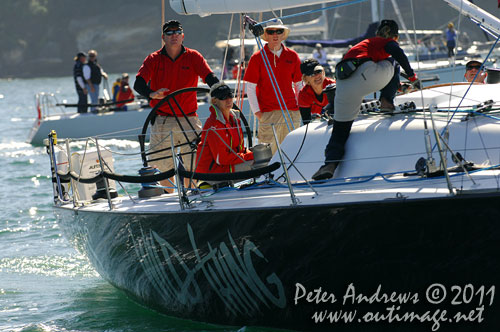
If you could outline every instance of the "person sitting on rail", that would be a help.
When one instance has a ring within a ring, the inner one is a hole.
[[[250,165],[253,161],[253,153],[245,147],[244,142],[243,132],[240,120],[240,111],[232,109],[233,103],[233,93],[228,85],[223,82],[219,82],[212,86],[210,92],[211,99],[210,114],[204,125],[200,141],[197,148],[195,172],[200,173],[232,173],[236,171],[248,170]]]

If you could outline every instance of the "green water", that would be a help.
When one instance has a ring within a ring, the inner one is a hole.
[[[25,142],[36,115],[34,104],[35,92],[57,92],[63,102],[75,103],[77,98],[71,77],[62,78],[17,80],[0,80],[0,179],[0,331],[46,332],[53,331],[106,331],[110,332],[139,331],[271,331],[267,329],[217,326],[183,320],[165,316],[143,307],[130,300],[121,292],[102,279],[93,269],[85,258],[76,252],[63,237],[53,215],[51,198],[52,190],[49,174],[49,159],[43,147],[33,147]],[[105,144],[113,151],[124,152],[138,151],[138,144],[125,141],[112,141]],[[115,154],[116,163],[126,166],[130,157]],[[128,174],[126,170],[117,167],[117,172]]]

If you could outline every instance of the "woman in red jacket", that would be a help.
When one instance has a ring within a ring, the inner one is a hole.
[[[250,161],[253,162],[253,152],[249,151],[244,145],[244,139],[240,119],[239,120],[240,112],[232,109],[233,101],[233,94],[230,88],[224,82],[220,82],[213,85],[210,91],[211,100],[210,115],[204,125],[200,141],[197,148],[197,152],[195,172],[200,173],[230,173],[235,172],[236,165],[246,164]]]

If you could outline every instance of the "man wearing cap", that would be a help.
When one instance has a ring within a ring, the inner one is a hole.
[[[290,131],[300,126],[300,114],[298,110],[297,97],[302,86],[299,57],[296,52],[286,47],[282,43],[287,37],[289,33],[289,28],[283,25],[281,21],[277,19],[277,23],[266,25],[262,39],[268,43],[259,51],[253,54],[244,75],[244,79],[247,83],[247,94],[251,110],[259,120],[258,137],[260,143],[270,143],[273,155],[277,148],[271,125],[275,124],[278,142],[281,143]],[[277,83],[276,87],[272,82],[263,58],[265,53]]]
[[[184,35],[181,23],[175,20],[169,20],[162,26],[162,39],[165,44],[161,49],[147,56],[137,74],[134,86],[135,91],[144,96],[149,98],[151,107],[155,107],[165,96],[182,88],[197,87],[199,78],[211,86],[219,81],[203,57],[198,51],[183,46]],[[180,147],[184,167],[188,170],[192,170],[192,153],[202,127],[196,112],[198,107],[196,92],[192,92],[184,93],[176,97],[181,109],[173,102],[171,109],[167,102],[157,109],[157,116],[151,130],[150,146],[153,151],[159,151],[150,155],[156,166],[162,171],[167,171],[174,167],[171,155],[171,140],[169,136],[172,131],[175,145]],[[163,180],[161,185],[168,186],[168,180]]]
[[[85,85],[85,82],[83,74],[83,67],[86,62],[87,55],[82,52],[78,52],[75,58],[74,57],[75,63],[73,69],[73,74],[75,85],[76,91],[78,95],[78,102],[77,113],[87,113],[87,97],[88,91]]]
[[[88,61],[83,67],[83,75],[86,82],[86,87],[91,100],[91,104],[98,105],[99,95],[99,87],[103,77],[107,79],[107,75],[102,68],[97,62],[97,51],[92,49],[88,51]],[[91,105],[91,111],[94,111],[96,107]]]
[[[211,100],[210,115],[204,125],[201,137],[200,143],[198,144],[195,171],[201,173],[234,173],[237,166],[253,159],[253,153],[245,147],[242,126],[240,120],[240,112],[232,109],[233,103],[233,94],[229,86],[222,81],[213,85],[210,92]]]
[[[334,80],[325,76],[325,70],[316,59],[307,59],[301,64],[300,68],[303,75],[303,81],[305,84],[299,93],[298,102],[299,108],[303,123],[306,124],[310,122],[313,116],[319,116],[322,112],[324,107],[326,107],[329,102],[327,94],[323,92],[327,85],[334,84]]]
[[[399,86],[399,67],[396,62],[403,68],[413,86],[417,88],[421,88],[420,82],[411,67],[407,57],[398,44],[398,24],[392,20],[382,20],[377,30],[375,37],[364,40],[352,47],[344,56],[342,61],[336,65],[336,94],[334,104],[334,123],[331,136],[325,151],[325,164],[311,177],[315,180],[327,179],[332,177],[345,152],[344,146],[349,136],[352,124],[359,112],[362,101],[365,96],[381,89],[381,109],[394,110],[393,100]]]
[[[487,73],[483,70],[481,62],[474,60],[470,60],[472,61],[467,62],[465,68],[466,66],[464,77],[465,78],[467,82],[485,83],[485,80],[487,76]]]

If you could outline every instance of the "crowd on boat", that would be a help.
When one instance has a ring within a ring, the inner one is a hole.
[[[342,159],[353,121],[358,115],[364,96],[380,91],[380,111],[392,112],[395,108],[394,101],[396,94],[402,87],[399,77],[401,67],[409,81],[405,88],[418,89],[422,88],[420,80],[412,69],[405,53],[398,44],[399,32],[397,23],[392,20],[382,20],[377,29],[375,37],[368,38],[351,47],[336,66],[335,73],[336,79],[327,77],[328,71],[325,53],[320,44],[316,46],[313,57],[301,61],[297,53],[283,44],[291,30],[278,19],[264,26],[250,21],[249,28],[255,35],[267,43],[239,68],[246,84],[246,92],[251,111],[258,120],[258,141],[274,154],[289,132],[317,118],[323,117],[333,123],[331,138],[325,149],[325,163],[313,176],[314,181],[333,177],[335,170]],[[147,56],[138,71],[133,89],[139,94],[147,98],[156,112],[151,130],[149,162],[163,172],[175,168],[172,156],[172,144],[180,150],[179,155],[185,170],[201,173],[228,173],[251,169],[254,157],[252,150],[245,146],[244,131],[241,121],[241,112],[234,108],[234,93],[227,84],[218,79],[201,53],[184,45],[184,29],[178,20],[169,20],[162,27],[163,47]],[[97,61],[97,51],[91,50],[86,54],[80,51],[75,59],[74,73],[76,90],[79,97],[78,113],[87,112],[87,94],[91,99],[91,111],[97,104],[99,85],[107,75]],[[203,125],[198,117],[196,91],[191,91],[176,97],[175,102],[163,103],[163,99],[179,89],[197,87],[200,79],[210,87],[210,115]],[[126,102],[134,99],[134,95],[128,83],[128,74],[123,74],[113,86],[113,99],[119,108],[126,108]],[[473,60],[466,64],[465,80],[472,81],[483,83],[486,76],[481,62]],[[172,178],[161,182],[167,192],[172,192]],[[184,186],[195,187],[190,179],[185,179]],[[203,183],[210,186],[215,183]]]
[[[74,59],[75,63],[73,69],[73,75],[76,91],[78,96],[77,113],[87,113],[90,106],[90,112],[96,112],[97,108],[104,103],[100,101],[100,93],[101,83],[109,78],[107,74],[98,62],[97,57],[98,54],[96,50],[92,49],[87,52],[78,52]],[[136,99],[129,85],[129,74],[123,73],[116,81],[113,85],[112,90],[112,104],[115,110],[127,110],[126,104]],[[90,96],[90,104],[89,103]]]

